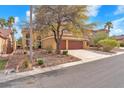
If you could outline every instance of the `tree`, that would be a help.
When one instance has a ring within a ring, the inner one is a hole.
[[[32,5],[30,5],[30,61],[33,62],[33,58],[32,47],[32,27],[33,29],[32,22],[32,11],[33,13],[32,9]]]
[[[91,40],[92,38],[92,30],[95,26],[96,28],[97,23],[91,23],[89,24],[85,24],[81,27],[81,31],[83,35],[83,38],[88,39],[86,40],[93,41]]]
[[[21,37],[17,39],[16,44],[17,48],[22,48],[22,37]]]
[[[111,28],[113,28],[113,26],[112,22],[106,22],[105,27],[104,25],[104,29],[107,29],[108,31],[109,34]]]
[[[11,15],[8,19],[8,26],[11,30],[12,29],[13,25],[15,22],[15,18],[12,16]]]
[[[8,19],[7,25],[8,27],[12,32],[12,42],[13,50],[15,50],[15,39],[14,35],[16,31],[15,27],[14,29],[13,26],[15,22],[15,18],[12,16],[11,15]]]
[[[18,40],[17,38],[17,43],[20,44],[22,44],[22,38],[21,36]]]
[[[93,37],[92,39],[95,46],[97,46],[99,41],[104,39],[108,38],[108,37],[107,33],[103,32],[97,32]]]
[[[16,28],[12,28],[12,30],[14,34],[17,33],[17,29]]]
[[[0,27],[3,29],[6,24],[6,20],[4,18],[0,18]]]
[[[39,31],[51,31],[53,33],[55,42],[56,42],[56,53],[60,54],[60,46],[62,38],[64,31],[71,31],[73,33],[77,33],[75,34],[80,33],[81,35],[81,28],[80,30],[81,24],[85,24],[85,22],[88,18],[88,16],[86,14],[87,10],[87,6],[61,6],[63,5],[59,6],[55,6],[51,5],[52,6],[40,6],[36,8],[35,9],[35,17],[36,27],[38,30]]]

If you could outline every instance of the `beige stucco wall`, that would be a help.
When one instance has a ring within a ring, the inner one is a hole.
[[[43,40],[42,39],[42,44],[43,46],[41,47],[45,48],[52,47],[52,49],[56,49],[56,44],[54,38],[48,38]]]
[[[6,40],[0,37],[0,54],[4,52],[5,47],[5,43],[7,42],[4,41]]]
[[[46,48],[50,46],[54,49],[56,49],[56,44],[54,40],[54,37],[50,35],[54,34],[51,32],[51,34],[50,32],[48,36],[48,33],[46,37],[46,34],[42,34],[36,31],[34,31],[32,35],[33,42],[33,46],[34,46],[37,40],[36,40],[38,35],[40,35],[42,39],[41,41],[42,47],[42,48]],[[80,36],[75,36],[72,34],[68,33],[64,33],[62,39],[65,40],[66,40],[66,49],[68,49],[68,40],[74,40],[83,41],[84,39],[82,35]],[[23,36],[22,41],[23,47],[26,47],[26,37],[25,39],[26,35],[25,37],[26,33],[30,33],[27,31],[22,31]],[[83,48],[87,48],[89,46],[86,46],[85,41],[83,45],[82,44]],[[89,34],[93,32],[89,30],[88,31]]]
[[[46,48],[50,46],[54,49],[56,49],[56,44],[53,36],[46,38],[42,40],[42,41],[43,48]],[[82,50],[84,48],[88,48],[86,41],[85,40],[84,42],[82,38],[78,38],[70,37],[64,37],[61,39],[66,40],[66,49],[68,49],[68,40],[71,40],[83,41],[83,42],[82,46]]]
[[[89,48],[89,44],[88,46],[87,41],[83,41],[83,47],[84,49],[88,49]]]
[[[41,32],[34,31],[36,32],[32,32],[32,45],[34,48],[37,42],[37,37],[39,36],[43,36],[39,33]],[[26,43],[27,37],[26,39],[26,34],[30,34],[29,33],[28,31],[22,31],[22,44],[23,48],[27,47]],[[29,40],[29,39],[28,38],[28,40]]]
[[[26,35],[25,37],[26,34],[22,33],[23,35],[22,40],[23,50],[26,46],[26,37],[25,39]]]

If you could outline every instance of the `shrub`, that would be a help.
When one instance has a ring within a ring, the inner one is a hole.
[[[42,58],[38,58],[37,61],[38,64],[40,65],[44,64],[44,62]]]
[[[68,55],[68,52],[69,51],[65,50],[61,53],[64,55]]]
[[[53,48],[51,47],[53,46],[49,46],[46,48],[47,52],[48,53],[52,53]]]
[[[103,39],[105,40],[101,40],[97,43],[99,44],[103,47],[103,51],[108,52],[110,52],[114,47],[118,46],[118,42],[116,40],[112,39]]]
[[[124,47],[124,42],[120,42],[120,47]]]
[[[23,62],[22,67],[23,68],[31,68],[31,64],[29,58],[26,57]]]
[[[93,37],[92,39],[95,46],[96,45],[97,45],[99,41],[104,39],[108,38],[108,37],[107,33],[103,32],[97,32]]]

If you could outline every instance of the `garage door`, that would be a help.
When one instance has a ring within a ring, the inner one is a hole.
[[[84,42],[80,41],[69,40],[68,43],[68,48],[71,49],[82,49],[83,47],[83,43]]]
[[[66,42],[67,41],[63,40],[61,42],[60,48],[64,50],[65,48],[66,50]]]

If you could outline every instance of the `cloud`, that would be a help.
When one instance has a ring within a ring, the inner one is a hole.
[[[114,13],[115,15],[120,14],[122,14],[123,13],[124,15],[124,6],[122,5],[121,5],[117,7],[117,9]]]
[[[124,17],[122,17],[122,18],[114,20],[113,22],[112,20],[113,26],[115,28],[111,29],[110,35],[112,36],[113,35],[119,35],[124,34],[124,25],[123,27],[124,23]]]
[[[15,36],[17,40],[19,38],[23,36],[22,35],[21,31],[22,31],[20,27],[16,26],[15,29],[16,27],[17,33],[16,32]]]
[[[19,21],[19,17],[15,17],[15,23],[16,25]]]
[[[86,15],[95,17],[96,16],[98,15],[99,9],[102,7],[99,5],[95,5],[93,6],[89,6],[87,7],[88,13],[87,11]]]
[[[28,11],[30,10],[26,11],[26,17],[28,18],[26,18],[29,22],[30,17],[29,19],[30,15],[30,11]],[[32,18],[34,21],[35,17],[34,12],[32,15]]]
[[[22,35],[21,33],[22,29],[19,25],[15,24],[13,27],[16,29],[17,33],[15,33],[16,40],[17,39],[19,38],[23,36]]]
[[[26,11],[26,16],[29,17],[30,15],[30,11],[28,11],[30,10]]]
[[[17,39],[22,36],[21,32],[21,28],[20,28],[18,23],[20,22],[19,16],[18,18],[17,16],[13,18],[15,18],[15,24],[12,26],[16,29],[17,33],[15,35],[16,39]]]

